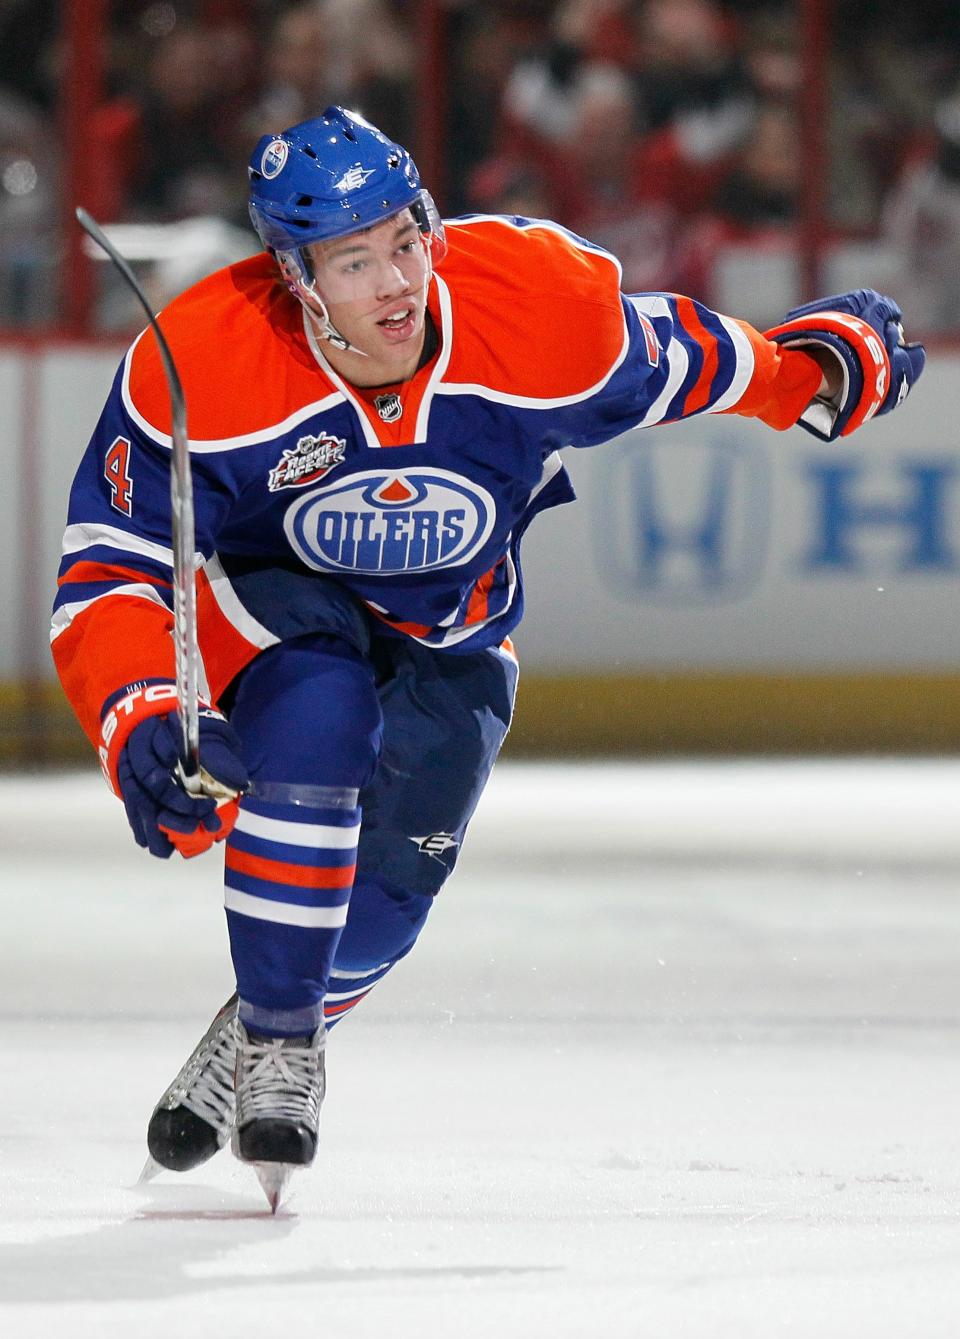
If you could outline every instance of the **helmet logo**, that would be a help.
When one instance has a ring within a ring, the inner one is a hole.
[[[358,164],[347,170],[344,174],[334,185],[335,190],[346,192],[358,189],[374,174],[374,169],[365,170]]]
[[[289,150],[286,141],[275,139],[266,146],[261,159],[261,173],[265,179],[273,179],[281,172],[286,163]]]

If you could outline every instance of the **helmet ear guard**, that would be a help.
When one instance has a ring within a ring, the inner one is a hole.
[[[421,188],[418,200],[410,207],[422,235],[427,239],[429,258],[434,269],[443,261],[447,251],[447,244],[444,226],[436,205],[430,193],[425,188]]]
[[[312,268],[310,273],[307,272],[304,262],[309,260],[305,252],[293,251],[282,251],[273,253],[284,281],[293,292],[298,286],[312,284],[313,279]]]

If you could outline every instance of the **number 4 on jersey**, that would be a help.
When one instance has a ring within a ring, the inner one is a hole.
[[[105,458],[104,473],[111,491],[111,506],[126,516],[130,516],[132,512],[133,483],[129,470],[130,441],[122,437],[117,437],[109,449]]]

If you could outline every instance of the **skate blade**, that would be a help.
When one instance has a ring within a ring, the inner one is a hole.
[[[137,1185],[144,1185],[154,1180],[165,1168],[150,1155],[148,1154],[146,1161],[138,1179]]]
[[[272,1214],[276,1214],[292,1173],[295,1169],[292,1164],[256,1162],[253,1166],[261,1186],[267,1199]]]

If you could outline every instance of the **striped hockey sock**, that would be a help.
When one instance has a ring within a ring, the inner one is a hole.
[[[341,1018],[346,1016],[413,948],[434,902],[434,896],[390,883],[368,868],[360,870],[355,881],[347,925],[331,969],[324,1011],[328,1029]]]
[[[225,862],[225,904],[239,997],[239,1017],[247,1028],[271,1037],[314,1032],[323,1022],[323,1005],[335,951],[345,922],[355,871],[360,822],[355,790],[326,789],[321,806],[269,801],[258,795],[244,797],[236,825],[227,843]]]
[[[329,979],[329,988],[324,1005],[324,1015],[328,1032],[335,1023],[352,1011],[387,973],[394,966],[394,962],[389,962],[367,972],[350,972],[332,969]]]

